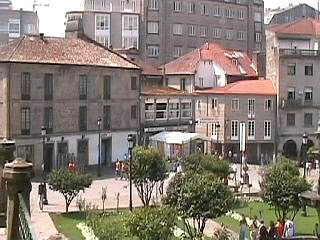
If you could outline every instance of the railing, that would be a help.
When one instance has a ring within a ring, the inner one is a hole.
[[[298,49],[279,49],[279,55],[282,56],[313,56],[315,57],[320,55],[320,51],[318,50],[299,49]]]
[[[31,224],[31,220],[30,216],[29,211],[23,197],[21,193],[18,193],[19,210],[18,219],[18,232],[19,240],[36,240],[36,236]]]
[[[304,100],[304,106],[306,106],[309,107],[307,106],[312,107],[313,105],[313,100]]]

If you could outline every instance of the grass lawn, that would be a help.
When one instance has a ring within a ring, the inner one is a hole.
[[[269,207],[270,206],[266,204],[261,202],[250,202],[247,206],[234,209],[238,214],[243,214],[247,217],[253,218],[256,215],[259,219],[263,218],[267,226],[272,219],[276,223],[276,218],[274,213],[274,209]],[[303,217],[301,211],[296,215],[295,220],[298,235],[313,235],[313,231],[315,226],[315,223],[318,222],[318,218],[316,210],[312,208],[307,208],[307,217]],[[240,226],[238,222],[230,217],[224,216],[219,218],[215,219],[217,222],[225,224],[229,228],[235,231],[235,232],[239,232]]]

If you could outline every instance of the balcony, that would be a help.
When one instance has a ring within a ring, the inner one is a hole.
[[[303,106],[302,103],[302,99],[286,99],[288,100],[282,99],[282,108],[289,109],[294,109],[301,108]]]
[[[304,106],[307,107],[312,107],[313,105],[313,100],[304,100]]]
[[[286,57],[286,56],[290,57],[294,56],[295,57],[318,57],[320,55],[320,51],[318,50],[300,49],[279,49],[279,56],[282,57]]]

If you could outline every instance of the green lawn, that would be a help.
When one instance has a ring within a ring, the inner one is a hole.
[[[259,219],[263,218],[267,226],[272,219],[276,223],[276,218],[274,213],[274,209],[269,207],[270,206],[266,204],[261,202],[253,202],[248,204],[248,206],[237,208],[233,210],[240,214],[244,214],[247,217],[253,218],[256,215]],[[301,211],[296,215],[295,222],[297,227],[297,231],[298,235],[312,235],[314,230],[315,224],[318,220],[317,213],[315,209],[311,208],[307,208],[308,217],[303,217]],[[224,216],[219,218],[215,219],[217,222],[225,224],[229,228],[235,231],[235,232],[239,232],[240,226],[238,222],[230,217]]]

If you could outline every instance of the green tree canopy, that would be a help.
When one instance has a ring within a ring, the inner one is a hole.
[[[55,170],[49,175],[48,182],[49,185],[51,190],[60,192],[64,197],[65,198],[66,206],[66,212],[68,212],[69,207],[72,201],[78,194],[82,189],[82,191],[91,186],[92,180],[91,176],[88,174],[82,174],[75,172],[67,170],[69,169],[63,168],[59,168],[61,169]]]
[[[220,178],[213,178],[209,175],[187,173],[184,175],[178,174],[172,179],[167,190],[167,196],[165,200],[166,203],[177,210],[178,215],[183,219],[188,233],[190,237],[195,237],[202,236],[208,219],[218,217],[224,214],[230,210],[234,202],[234,198],[232,193],[227,186],[224,185]],[[193,228],[191,226],[188,219],[192,219]],[[196,229],[195,234],[193,230]]]
[[[263,177],[262,185],[263,193],[263,198],[265,202],[275,207],[275,213],[278,218],[284,219],[289,218],[294,219],[296,214],[301,207],[301,203],[299,199],[299,194],[303,192],[311,189],[311,186],[304,178],[300,177],[299,169],[294,162],[284,158],[281,158],[279,163],[267,169]]]
[[[164,181],[168,176],[167,172],[167,168],[166,161],[163,155],[156,149],[139,146],[134,149],[134,157],[132,163],[132,180],[136,187],[138,192],[138,195],[142,202],[145,207],[148,207],[150,202],[153,190],[156,183],[160,181]]]

